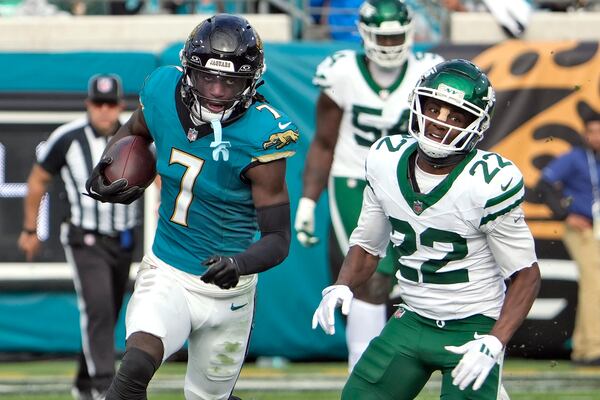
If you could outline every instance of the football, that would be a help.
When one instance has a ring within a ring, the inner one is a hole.
[[[144,188],[148,187],[153,181],[156,175],[156,159],[154,154],[150,147],[150,142],[141,136],[131,135],[120,139],[111,146],[105,156],[113,159],[112,163],[107,166],[104,170],[104,175],[110,184],[111,183],[122,178],[127,180],[127,187],[137,186]]]

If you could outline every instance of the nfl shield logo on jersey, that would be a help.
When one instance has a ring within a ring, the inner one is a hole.
[[[422,202],[418,200],[414,200],[413,203],[412,207],[414,212],[418,215],[423,211],[423,202]]]
[[[190,142],[192,142],[196,140],[198,136],[198,131],[194,128],[189,128],[188,132],[187,133],[187,137]]]

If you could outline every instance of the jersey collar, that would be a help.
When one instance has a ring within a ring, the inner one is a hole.
[[[417,150],[417,143],[415,142],[409,146],[405,152],[401,156],[397,166],[397,180],[402,195],[407,203],[416,215],[420,215],[423,211],[432,206],[437,202],[448,192],[452,185],[467,165],[474,157],[477,150],[473,150],[465,156],[465,157],[432,191],[426,194],[415,192],[409,180],[409,159]]]
[[[373,91],[377,96],[382,96],[386,97],[393,92],[399,87],[403,80],[407,69],[408,63],[408,59],[403,65],[401,71],[397,78],[388,88],[384,88],[379,85],[373,78],[368,69],[367,63],[367,59],[365,55],[361,53],[356,53],[356,62],[359,69],[363,77],[368,85]]]

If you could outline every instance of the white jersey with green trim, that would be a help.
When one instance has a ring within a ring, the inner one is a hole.
[[[371,145],[381,137],[393,134],[407,133],[409,105],[408,98],[422,74],[444,60],[441,56],[430,53],[416,53],[410,55],[398,77],[388,88],[382,88],[375,82],[370,73],[363,54],[348,50],[341,50],[326,58],[317,68],[313,82],[343,110],[331,173],[332,176],[356,178],[364,179],[364,161]]]
[[[366,162],[366,178],[368,183],[358,225],[350,239],[350,245],[359,245],[372,254],[384,257],[387,244],[391,238],[400,266],[397,275],[401,297],[408,308],[425,317],[439,320],[460,319],[479,313],[497,319],[504,300],[505,278],[536,261],[533,238],[524,220],[520,205],[524,197],[524,186],[522,174],[512,162],[493,152],[475,150],[468,154],[443,181],[427,194],[415,192],[408,177],[409,159],[417,151],[417,143],[411,138],[396,135],[381,139],[372,146]]]

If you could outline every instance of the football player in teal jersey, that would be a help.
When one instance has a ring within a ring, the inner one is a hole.
[[[540,288],[540,274],[531,233],[527,225],[520,205],[524,196],[523,175],[513,163],[497,154],[474,148],[489,126],[495,102],[494,91],[487,77],[477,66],[466,60],[450,60],[437,65],[423,76],[412,93],[409,128],[412,138],[396,135],[382,138],[371,146],[366,162],[366,186],[358,225],[349,239],[350,248],[335,284],[324,289],[322,300],[313,317],[313,329],[319,324],[328,335],[334,333],[334,311],[339,305],[346,314],[353,297],[353,289],[367,280],[373,274],[391,240],[399,268],[396,277],[403,302],[378,337],[372,340],[353,370],[342,392],[342,400],[407,400],[416,398],[434,371],[442,371],[441,399],[493,400],[501,397],[501,371],[505,347],[530,310]],[[505,279],[511,280],[507,291]]]
[[[188,342],[188,363],[184,390],[186,399],[229,399],[246,354],[252,324],[257,274],[281,263],[288,254],[290,239],[290,206],[285,180],[286,158],[295,154],[298,137],[297,126],[256,92],[264,69],[263,46],[258,34],[245,19],[221,13],[204,21],[191,32],[181,53],[181,66],[160,67],[148,77],[140,94],[140,106],[117,134],[115,140],[128,135],[139,135],[154,141],[156,148],[156,167],[161,180],[161,198],[158,223],[153,245],[142,261],[126,316],[126,353],[105,399],[146,399],[146,388],[152,376],[161,363]],[[112,160],[104,158],[87,184],[90,194],[101,201],[128,202],[142,194],[142,188],[125,188],[126,183],[119,180],[107,185],[101,172]],[[253,241],[258,229],[261,238]]]

